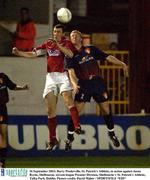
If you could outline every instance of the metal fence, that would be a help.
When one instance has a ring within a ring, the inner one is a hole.
[[[129,100],[128,98],[129,94],[128,89],[128,79],[125,77],[124,76],[122,68],[118,66],[110,64],[107,61],[103,63],[105,64],[100,63],[99,65],[100,67],[100,72],[103,78],[105,79],[110,97],[110,101],[109,102],[111,106],[112,113],[115,114],[124,114],[128,113]],[[129,52],[127,51],[106,51],[106,53],[110,54],[116,57],[120,60],[124,62],[128,65],[129,59]],[[101,110],[100,110],[99,106],[96,106],[96,111],[98,115],[101,114]]]

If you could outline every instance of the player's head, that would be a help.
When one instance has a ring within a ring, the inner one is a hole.
[[[30,17],[30,13],[28,8],[26,7],[22,7],[20,10],[20,15],[21,21],[27,21]]]
[[[81,32],[77,30],[73,30],[70,34],[70,39],[72,43],[72,44],[77,45],[82,44],[82,33]]]
[[[60,41],[64,34],[64,26],[62,24],[58,24],[54,26],[53,32],[53,36],[55,40]]]

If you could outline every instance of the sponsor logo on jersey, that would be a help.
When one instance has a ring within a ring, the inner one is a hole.
[[[60,55],[60,51],[58,50],[54,50],[48,49],[47,52],[49,56],[59,56]]]
[[[78,63],[81,64],[85,62],[87,62],[95,59],[91,56],[85,56],[81,59],[83,60]]]

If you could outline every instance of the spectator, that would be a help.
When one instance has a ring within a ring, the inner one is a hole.
[[[112,42],[109,46],[109,50],[118,50],[118,44],[116,42]]]
[[[17,25],[15,35],[14,34],[13,46],[17,47],[19,50],[28,51],[32,50],[34,46],[34,42],[36,34],[35,24],[34,23],[30,16],[30,13],[28,8],[24,7],[22,9],[21,7],[20,14],[20,20]]]

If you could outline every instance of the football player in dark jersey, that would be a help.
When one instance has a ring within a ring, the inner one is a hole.
[[[5,167],[5,161],[7,153],[7,129],[8,119],[7,108],[6,104],[7,104],[9,100],[8,87],[11,90],[27,90],[29,89],[28,85],[21,86],[17,85],[12,81],[9,78],[6,74],[2,73],[0,73],[0,167]]]
[[[69,74],[75,93],[75,104],[79,112],[80,113],[83,109],[86,102],[90,102],[90,100],[92,97],[95,101],[100,107],[103,112],[103,117],[105,121],[108,130],[108,134],[110,138],[114,145],[114,146],[119,147],[120,143],[114,132],[114,124],[109,104],[108,102],[109,98],[108,92],[106,86],[102,77],[100,76],[99,61],[107,61],[113,64],[121,66],[123,69],[125,76],[128,76],[128,69],[125,63],[120,61],[115,57],[111,55],[105,53],[99,49],[94,46],[91,45],[83,47],[82,42],[82,36],[81,32],[75,30],[71,32],[70,37],[72,43],[76,49],[76,53],[74,53],[74,57],[66,60],[67,67]],[[74,138],[73,134],[74,128],[72,121],[70,120],[68,128],[68,136],[66,141],[66,145],[65,149],[70,151]]]

